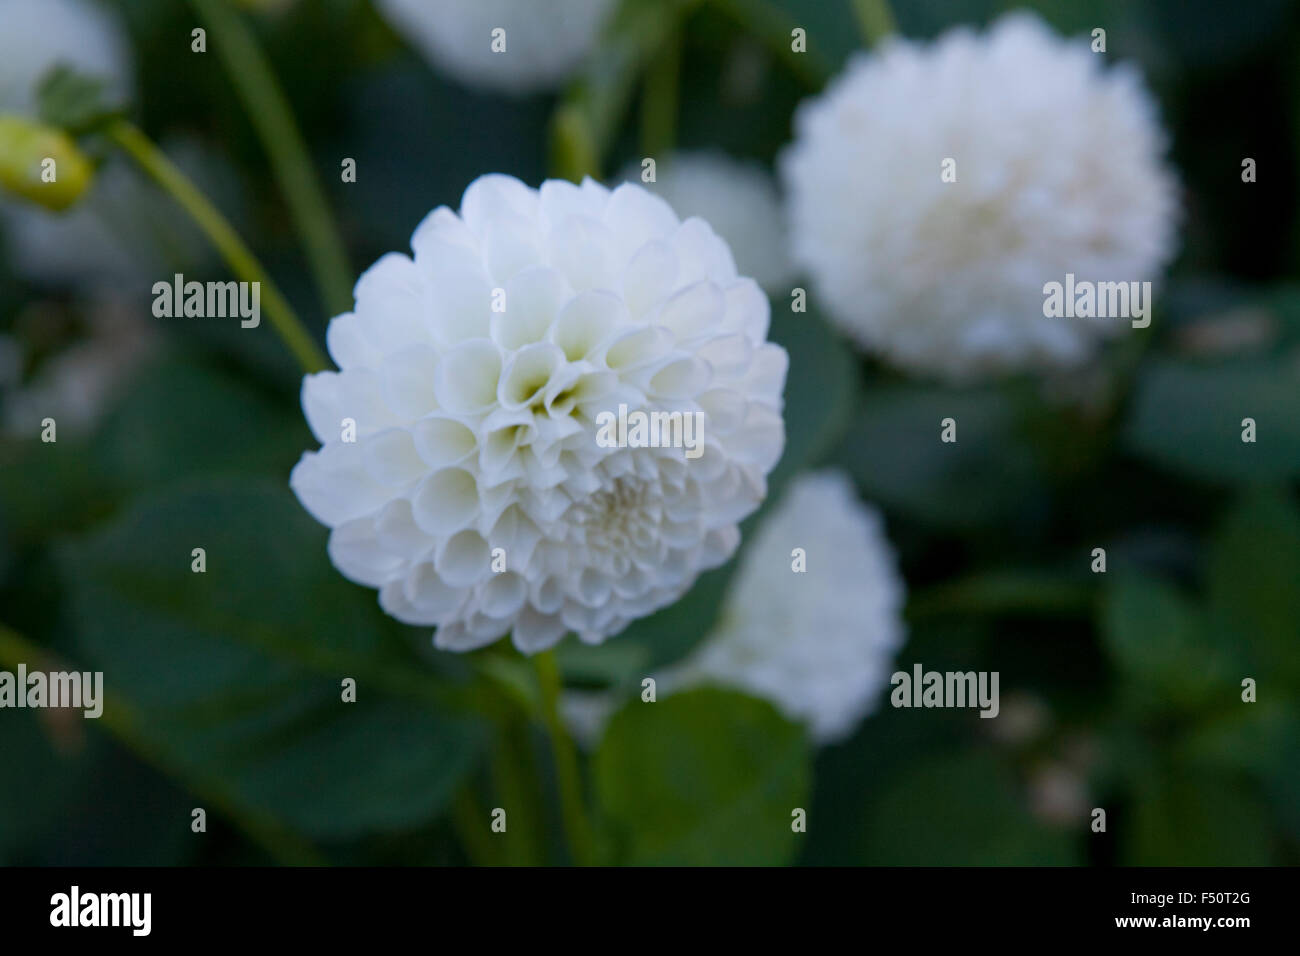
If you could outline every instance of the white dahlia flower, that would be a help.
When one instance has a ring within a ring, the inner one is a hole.
[[[322,449],[304,454],[290,481],[303,506],[332,530],[328,552],[345,577],[379,590],[382,608],[405,623],[437,626],[437,646],[466,651],[511,633],[518,648],[529,653],[551,646],[571,629],[593,644],[683,595],[701,571],[727,561],[739,542],[738,524],[766,495],[766,477],[783,449],[782,391],[787,364],[785,350],[767,342],[769,304],[755,281],[738,276],[728,246],[700,219],[679,220],[667,204],[640,187],[547,181],[537,191],[508,176],[488,175],[466,189],[459,214],[441,206],[426,217],[412,236],[413,257],[390,252],[371,267],[357,283],[355,310],[331,321],[327,345],[340,370],[306,377],[303,408]],[[692,447],[646,447],[643,413],[660,420],[660,435]],[[619,448],[609,417],[627,412],[626,446]],[[662,427],[665,416],[679,414],[675,430]]]
[[[613,5],[613,0],[444,0],[377,0],[378,9],[431,63],[468,86],[516,94],[556,88],[577,68],[594,44]],[[505,49],[494,49],[494,38]]]
[[[703,217],[727,241],[735,257],[739,271],[753,278],[770,293],[785,291],[793,273],[786,246],[785,225],[776,186],[771,176],[757,164],[741,162],[720,153],[708,152],[681,152],[656,163],[656,182],[643,184],[667,201],[679,215]],[[621,181],[642,182],[642,165],[635,163],[627,167],[617,179]]]
[[[807,474],[794,480],[776,508],[765,519],[744,553],[726,598],[718,627],[687,660],[658,682],[669,690],[701,683],[722,684],[769,700],[790,718],[807,725],[813,739],[822,744],[845,738],[874,706],[889,680],[894,654],[903,641],[902,607],[905,591],[879,514],[859,501],[849,479],[840,471]],[[801,549],[806,571],[796,571],[797,549]]]
[[[48,71],[61,64],[105,80],[109,93],[120,96],[128,93],[133,69],[125,36],[117,20],[100,5],[89,0],[0,0],[0,111],[34,116],[37,105],[37,87]]]
[[[1074,364],[1087,357],[1100,337],[1130,326],[1126,319],[1045,318],[1044,284],[1075,280],[1127,282],[1154,281],[1174,250],[1177,184],[1162,159],[1166,144],[1156,107],[1136,69],[1123,65],[1107,68],[1086,42],[1061,39],[1033,15],[1015,14],[999,20],[984,36],[956,28],[929,45],[891,40],[877,54],[857,56],[823,95],[801,106],[796,115],[796,140],[782,157],[794,258],[809,274],[832,318],[863,347],[907,368],[958,380],[1013,370]]]

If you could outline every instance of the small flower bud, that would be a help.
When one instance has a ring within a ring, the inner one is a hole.
[[[92,181],[94,168],[90,160],[63,131],[16,116],[0,116],[0,188],[52,210],[61,211],[76,202]]]

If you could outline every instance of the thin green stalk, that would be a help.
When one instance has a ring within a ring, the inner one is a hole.
[[[869,47],[873,47],[888,36],[897,32],[897,24],[888,0],[852,0],[853,5],[864,39]]]
[[[493,834],[494,840],[504,841],[502,845],[506,861],[510,865],[534,866],[545,862],[542,825],[536,790],[531,784],[536,775],[536,764],[532,758],[527,724],[513,719],[513,715],[505,715],[499,727],[499,737],[491,751],[490,770],[493,784],[501,806],[507,813],[505,834]]]
[[[313,373],[329,367],[327,360],[262,266],[228,222],[193,183],[137,127],[120,119],[107,128],[108,137],[130,155],[150,177],[182,206],[218,250],[239,280],[260,283],[260,301],[272,325],[307,373]]]
[[[642,96],[641,119],[641,139],[643,155],[649,157],[665,157],[675,144],[679,104],[680,73],[682,57],[682,32],[679,26],[668,35],[646,73]]]
[[[327,862],[316,850],[276,820],[261,812],[246,808],[233,798],[220,777],[207,775],[180,761],[171,760],[141,732],[142,719],[129,703],[105,692],[102,714],[95,722],[103,727],[125,747],[166,775],[178,780],[193,793],[211,804],[277,861],[287,865],[319,866]],[[5,625],[0,624],[0,663],[12,669],[21,663],[31,666],[46,666],[42,661],[50,661],[52,654]]]
[[[464,850],[471,863],[477,866],[493,865],[497,859],[489,831],[490,819],[477,798],[472,787],[466,784],[457,794],[452,803],[451,816],[453,826]]]
[[[809,90],[820,90],[830,78],[831,72],[823,58],[811,50],[797,52],[792,47],[792,31],[797,25],[785,11],[766,0],[711,0],[714,7],[726,15],[766,46],[771,54],[783,62]]]
[[[209,31],[238,94],[268,154],[276,180],[287,201],[323,302],[333,316],[348,311],[352,305],[352,275],[343,243],[336,228],[314,168],[287,101],[252,31],[225,0],[190,0]]]
[[[563,816],[573,862],[580,866],[592,865],[595,861],[593,837],[584,806],[576,749],[559,715],[559,699],[561,691],[561,678],[553,650],[533,656],[542,696],[542,715],[546,725],[552,749]]]

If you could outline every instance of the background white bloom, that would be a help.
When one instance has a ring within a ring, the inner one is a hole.
[[[510,634],[527,653],[546,648],[571,630],[595,643],[683,595],[701,571],[727,561],[739,542],[737,523],[763,501],[767,476],[783,449],[782,391],[787,363],[785,350],[767,342],[769,304],[754,280],[738,276],[728,247],[702,219],[679,220],[668,205],[639,186],[548,181],[535,191],[509,176],[481,176],[465,192],[459,214],[441,206],[426,217],[412,236],[413,258],[390,252],[371,267],[357,283],[355,311],[335,318],[328,329],[328,349],[341,370],[308,376],[303,387],[303,408],[322,449],[305,455],[290,480],[305,508],[333,529],[329,553],[342,574],[379,590],[384,610],[407,623],[438,626],[438,646],[465,651]],[[632,411],[703,413],[705,446],[698,459],[675,447],[605,447],[597,441],[597,418],[624,403]],[[357,441],[344,441],[344,418],[356,421]],[[498,547],[507,571],[491,568]]]
[[[51,68],[61,64],[75,67],[79,72],[106,80],[108,93],[119,97],[128,94],[131,85],[132,69],[128,46],[120,24],[104,7],[89,0],[0,0],[0,105],[0,112],[35,115],[37,86]]]
[[[688,660],[659,682],[669,690],[701,682],[725,685],[771,700],[790,718],[805,723],[816,741],[824,743],[846,737],[876,704],[888,682],[894,654],[903,641],[902,608],[904,589],[879,513],[859,501],[848,477],[840,471],[825,471],[797,477],[746,548],[726,599],[719,625]],[[806,552],[806,572],[792,571],[792,551],[798,547]]]
[[[430,62],[466,85],[513,93],[553,89],[566,79],[591,49],[613,5],[613,0],[547,0],[543,3],[520,0],[377,0],[377,8]],[[498,28],[506,30],[506,51],[492,52],[492,31]]]
[[[1173,253],[1177,186],[1161,159],[1166,145],[1154,103],[1135,68],[1106,65],[1105,55],[1092,53],[1087,40],[1062,40],[1034,16],[1019,14],[1002,18],[983,36],[959,27],[928,45],[891,41],[877,54],[858,56],[823,95],[801,106],[796,116],[797,139],[782,158],[795,260],[807,270],[833,319],[862,346],[904,367],[953,378],[1074,363],[1088,357],[1099,337],[1130,326],[1124,319],[1045,318],[1043,284],[1064,281],[1067,273],[1089,281],[1153,281]],[[941,162],[955,159],[957,182],[941,182]]]
[[[84,312],[89,327],[84,337],[46,359],[25,384],[21,380],[23,349],[16,338],[0,337],[0,429],[13,437],[34,437],[40,434],[42,420],[49,416],[57,421],[60,435],[87,433],[134,374],[155,354],[160,345],[157,329],[146,311],[111,298],[95,299]]]
[[[656,162],[656,182],[643,184],[663,198],[682,216],[698,216],[709,222],[731,247],[739,272],[752,277],[770,293],[785,291],[794,271],[787,252],[786,229],[776,185],[771,176],[757,163],[738,161],[718,152],[679,152]],[[642,183],[642,168],[639,162],[629,165],[616,180]]]

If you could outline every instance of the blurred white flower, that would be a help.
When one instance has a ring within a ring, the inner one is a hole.
[[[1155,104],[1134,67],[1108,67],[1086,42],[1061,39],[1033,15],[1017,14],[1000,19],[984,36],[959,27],[928,45],[891,40],[876,54],[858,56],[823,95],[802,105],[796,115],[796,140],[782,157],[794,257],[809,273],[832,318],[863,347],[907,368],[958,380],[1012,370],[1072,364],[1087,358],[1099,338],[1129,325],[1121,319],[1045,318],[1043,285],[1073,274],[1081,281],[1154,281],[1174,250],[1177,184],[1162,159],[1166,144]],[[954,159],[956,182],[942,182],[943,163]]]
[[[377,0],[377,8],[430,62],[468,86],[517,94],[556,88],[577,68],[594,44],[613,5],[613,0],[548,0],[544,3],[519,0]],[[504,30],[504,52],[493,50],[494,30]]]
[[[469,185],[458,213],[441,206],[427,216],[412,235],[413,258],[390,252],[369,269],[356,284],[356,309],[331,321],[328,348],[341,371],[308,376],[302,406],[322,449],[304,455],[290,482],[306,509],[332,529],[329,554],[344,576],[378,590],[385,611],[410,624],[437,625],[437,646],[466,651],[512,633],[516,646],[529,653],[551,646],[571,629],[593,644],[683,595],[701,571],[727,561],[739,542],[738,524],[766,495],[766,477],[783,449],[782,391],[788,358],[782,348],[766,342],[770,306],[755,281],[738,276],[728,247],[702,219],[679,220],[668,205],[639,186],[547,181],[537,191],[508,176],[488,175]],[[678,447],[607,447],[598,440],[598,417],[624,404],[632,411],[702,413],[705,443],[699,458]]]
[[[656,163],[656,182],[643,184],[666,200],[680,216],[698,216],[709,222],[731,247],[739,271],[753,278],[770,293],[785,291],[794,271],[787,253],[786,231],[777,188],[771,176],[756,164],[737,161],[721,153],[705,152],[680,152]],[[625,168],[616,181],[642,182],[642,166],[638,163]]]
[[[0,111],[32,116],[36,112],[36,88],[48,71],[60,64],[74,67],[80,72],[104,79],[110,94],[120,96],[128,93],[132,80],[132,66],[125,35],[118,21],[102,5],[85,0],[0,0],[0,105]]]
[[[806,724],[814,740],[823,744],[846,737],[873,708],[889,679],[893,658],[905,635],[900,615],[905,591],[879,514],[858,500],[848,476],[829,470],[795,478],[777,507],[766,517],[743,556],[724,604],[719,626],[685,662],[659,680],[665,692],[699,683],[722,684],[771,700],[790,718]],[[793,571],[794,548],[805,552],[806,572]]]
[[[3,399],[2,432],[14,437],[33,438],[40,434],[42,419],[54,417],[61,434],[84,434],[96,423],[122,388],[158,349],[156,328],[143,311],[109,297],[91,302],[84,313],[89,324],[88,335],[45,360],[26,384],[21,382],[22,349],[15,338],[0,339],[0,352],[9,351],[17,366],[9,376],[0,375],[0,395]]]

